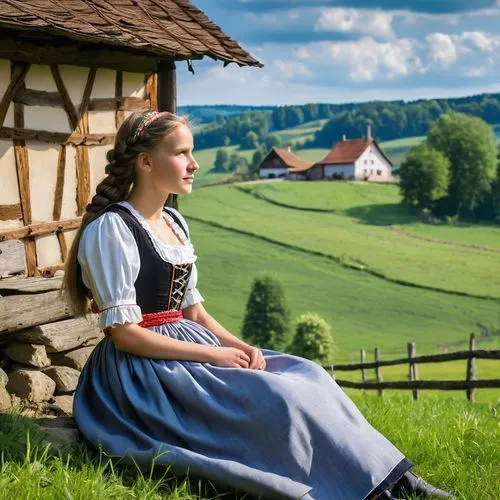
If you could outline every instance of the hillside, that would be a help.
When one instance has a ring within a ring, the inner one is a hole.
[[[425,226],[400,208],[397,187],[354,183],[323,183],[275,182],[213,187],[199,190],[180,202],[181,210],[188,218],[199,258],[200,289],[207,301],[207,308],[224,324],[236,332],[240,331],[246,302],[253,278],[262,271],[276,272],[283,281],[294,316],[306,311],[316,311],[331,323],[340,358],[356,357],[360,347],[371,349],[377,344],[386,356],[405,352],[407,341],[416,340],[419,352],[433,352],[446,343],[466,339],[470,331],[478,331],[477,323],[500,327],[500,228],[476,227],[473,231],[469,228]],[[278,204],[290,205],[297,208],[286,208]],[[306,209],[330,211],[321,213]]]

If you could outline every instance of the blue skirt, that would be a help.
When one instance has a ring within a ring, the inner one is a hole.
[[[332,500],[361,500],[381,491],[411,466],[400,451],[368,423],[356,407],[325,370],[315,363],[302,358],[266,349],[262,350],[267,365],[265,371],[216,367],[208,363],[144,358],[119,351],[110,338],[105,338],[96,347],[83,369],[74,398],[74,417],[79,428],[88,441],[110,455],[132,460],[145,469],[153,462],[168,465],[174,473],[200,476],[266,498]],[[221,345],[214,333],[192,321],[183,319],[177,322],[151,328],[152,332],[180,340],[208,345]]]

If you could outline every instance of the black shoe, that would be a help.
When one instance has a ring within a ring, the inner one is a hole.
[[[417,497],[418,498],[452,498],[452,495],[427,483],[420,477],[416,475],[412,472],[408,470],[393,487],[391,490],[392,495],[397,498],[406,499]]]

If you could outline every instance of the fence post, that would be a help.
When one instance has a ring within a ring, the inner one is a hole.
[[[380,360],[380,351],[378,347],[376,347],[374,351],[375,361],[377,364],[375,370],[376,374],[376,378],[377,384],[381,383],[383,380],[381,369],[378,363]],[[383,396],[383,390],[379,388],[378,387],[377,392],[379,396]]]
[[[475,334],[471,332],[470,336],[469,345],[470,356],[467,361],[467,366],[466,383],[477,379],[476,374],[476,368],[474,355],[475,347]],[[474,402],[476,389],[472,388],[467,388],[466,391],[467,399],[472,402]]]
[[[409,377],[410,381],[418,381],[418,372],[416,363],[411,360],[416,356],[416,346],[415,342],[411,342],[407,344],[407,348],[409,360]],[[418,400],[419,396],[419,390],[415,387],[412,391],[414,400]]]
[[[364,349],[361,349],[360,352],[361,364],[364,365],[366,356],[366,353]],[[366,374],[364,366],[361,366],[361,372],[362,382],[365,383],[366,381]]]

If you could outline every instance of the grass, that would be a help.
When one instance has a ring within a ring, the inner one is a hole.
[[[428,396],[417,402],[411,401],[408,396],[391,395],[381,398],[359,393],[350,395],[370,423],[399,448],[415,465],[414,470],[429,482],[454,493],[458,500],[483,500],[500,498],[500,484],[495,471],[500,460],[498,443],[499,425],[497,409],[493,404],[471,404],[451,398]],[[2,453],[0,468],[1,497],[6,500],[43,499],[51,500],[55,498],[76,499],[155,499],[182,500],[214,498],[249,498],[203,480],[176,478],[160,465],[144,473],[86,449],[83,444],[59,452],[43,446],[43,436],[33,430],[27,435],[27,424],[19,417],[11,415],[0,415],[0,442]]]

